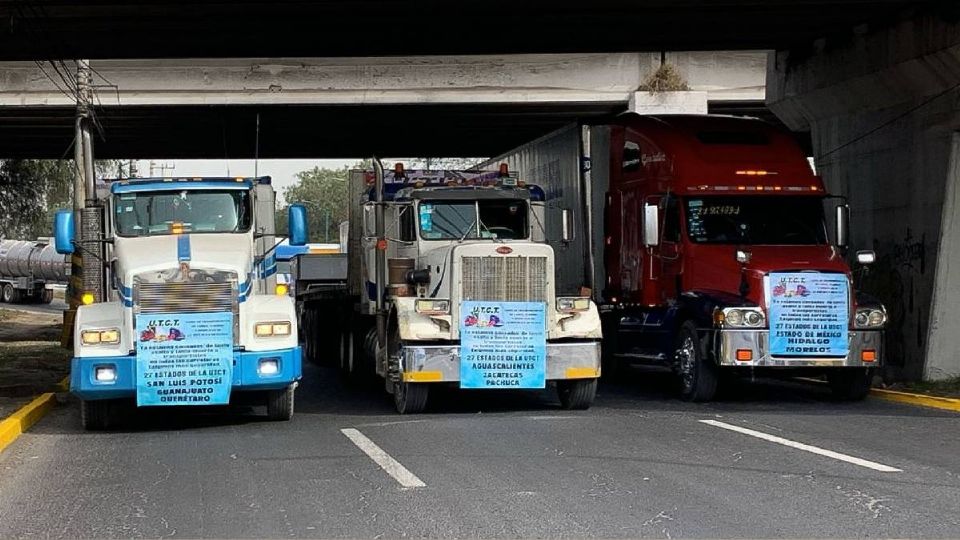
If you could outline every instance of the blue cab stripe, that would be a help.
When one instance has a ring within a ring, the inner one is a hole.
[[[178,260],[182,262],[191,260],[191,252],[189,235],[178,235],[177,238],[177,242]]]

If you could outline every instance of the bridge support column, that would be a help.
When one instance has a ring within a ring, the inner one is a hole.
[[[887,332],[887,378],[938,379],[960,375],[960,241],[960,22],[936,13],[917,13],[911,18],[883,28],[857,28],[842,42],[819,42],[809,51],[776,51],[768,60],[767,104],[792,129],[811,132],[816,166],[832,194],[848,196],[852,210],[852,249],[874,249],[879,259],[865,279],[863,289],[883,299],[890,316]]]

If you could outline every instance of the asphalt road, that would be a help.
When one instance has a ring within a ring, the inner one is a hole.
[[[60,407],[0,455],[0,537],[712,537],[960,537],[960,415],[880,402],[836,403],[819,387],[782,383],[740,384],[718,402],[702,405],[682,403],[662,389],[669,381],[659,374],[636,371],[619,384],[602,387],[596,405],[585,413],[561,411],[552,393],[506,394],[448,392],[434,398],[428,415],[398,416],[378,388],[349,388],[331,371],[308,367],[299,391],[296,416],[289,424],[261,421],[255,411],[154,411],[138,416],[137,430],[109,433],[82,433],[75,402]]]

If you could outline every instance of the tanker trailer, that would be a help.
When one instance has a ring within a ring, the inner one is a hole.
[[[1,240],[0,245],[0,301],[7,303],[36,302],[49,304],[53,299],[53,291],[50,285],[67,282],[68,262],[64,255],[56,253],[54,245],[43,240],[33,241]]]

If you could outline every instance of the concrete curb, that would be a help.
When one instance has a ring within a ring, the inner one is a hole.
[[[54,393],[44,393],[27,404],[8,417],[0,421],[0,453],[27,430],[55,407],[56,401]]]
[[[960,412],[960,399],[940,397],[874,388],[870,390],[870,395],[883,400],[938,409]]]

